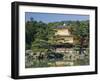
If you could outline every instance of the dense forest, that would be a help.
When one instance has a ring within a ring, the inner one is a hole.
[[[54,27],[63,25],[63,24],[67,25],[65,26],[70,28],[69,29],[73,35],[77,37],[78,39],[79,37],[80,42],[80,46],[82,46],[82,45],[86,40],[88,44],[89,38],[88,40],[89,36],[89,21],[88,20],[86,21],[67,21],[55,22],[51,22],[47,24],[48,23],[42,23],[44,22],[40,21],[39,22],[34,20],[32,17],[29,22],[28,20],[25,24],[27,25],[25,25],[26,27],[26,34],[25,32],[26,36],[26,49],[31,49],[33,44],[31,44],[37,42],[35,41],[40,42],[37,40],[40,40],[41,42],[41,40],[47,43],[48,42],[49,42],[51,37],[53,37],[53,36],[56,31],[53,30]]]

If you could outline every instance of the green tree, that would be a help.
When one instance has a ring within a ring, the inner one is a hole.
[[[55,35],[55,31],[50,27],[46,24],[42,22],[38,22],[38,26],[37,31],[35,35],[35,40],[32,41],[32,48],[30,48],[34,51],[32,52],[39,52],[41,56],[41,54],[42,52],[46,54],[49,50],[50,52],[51,47],[51,43],[49,42],[54,35]]]
[[[37,31],[37,24],[39,23],[32,18],[30,18],[30,21],[25,22],[25,34],[26,38],[25,36],[26,41],[25,39],[26,45],[26,49],[30,49],[31,48],[31,44],[35,37],[35,35]]]
[[[89,46],[89,21],[77,21],[76,23],[72,24],[72,29],[71,27],[72,34],[78,38],[79,42],[77,46],[80,48],[80,51],[79,51],[81,55],[83,51],[83,49],[84,46]]]

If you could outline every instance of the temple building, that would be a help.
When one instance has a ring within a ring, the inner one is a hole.
[[[71,34],[71,32],[70,32],[68,27],[62,26],[58,26],[54,29],[58,32],[55,33],[55,35],[58,40],[57,42],[62,43],[66,43],[73,44],[74,40],[73,42],[73,36]]]
[[[79,58],[79,54],[77,53],[78,52],[73,49],[75,41],[75,39],[73,35],[71,33],[69,29],[71,27],[68,27],[64,25],[65,26],[57,26],[53,29],[56,30],[55,37],[53,38],[57,41],[56,42],[53,46],[56,48],[56,52],[64,54],[64,59],[67,60],[73,61]],[[73,63],[73,62],[72,61],[72,63]]]

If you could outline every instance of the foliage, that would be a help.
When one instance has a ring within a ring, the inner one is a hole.
[[[41,21],[38,22],[32,19],[32,20],[26,22],[26,34],[25,32],[26,36],[26,49],[31,48],[32,43],[37,42],[37,39],[39,43],[39,39],[41,43],[41,40],[45,42],[50,40],[54,35],[55,34],[55,30],[54,30],[49,26]]]
[[[24,24],[26,24],[25,27],[26,25],[25,30],[26,42],[26,49],[30,49],[31,48],[31,44],[34,39],[35,39],[35,35],[37,31],[37,24],[38,26],[37,21],[31,20],[32,21],[28,21]]]
[[[89,21],[80,21],[82,22],[77,21],[76,22],[72,24],[70,29],[73,35],[78,39],[78,44],[77,42],[76,47],[79,47],[80,49],[80,54],[82,54],[82,51],[85,46],[87,46],[88,48],[89,44]]]

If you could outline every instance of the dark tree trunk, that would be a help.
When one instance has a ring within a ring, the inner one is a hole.
[[[83,48],[84,38],[83,36],[80,40],[80,45],[79,54],[82,54],[83,52]]]

